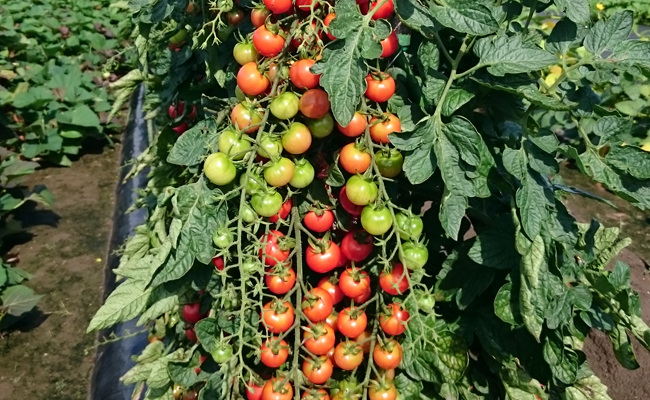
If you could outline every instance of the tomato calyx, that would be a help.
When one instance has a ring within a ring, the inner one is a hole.
[[[275,356],[279,355],[280,351],[285,349],[290,351],[290,348],[285,341],[281,339],[277,336],[273,336],[272,338],[267,338],[262,347],[263,349],[267,349],[271,351]]]
[[[353,305],[343,310],[342,313],[344,313],[349,316],[350,320],[355,320],[359,318],[363,315],[365,315],[365,311],[361,308]]]
[[[388,79],[392,79],[392,78],[387,72],[381,71],[371,71],[367,76],[376,81],[380,81],[380,82]],[[385,116],[386,114],[387,113],[382,114]]]
[[[333,329],[328,326],[327,322],[323,321],[320,322],[310,324],[307,328],[303,328],[306,332],[310,333],[312,338],[316,340],[328,334],[328,329]]]
[[[320,217],[324,215],[327,211],[331,211],[331,207],[329,206],[323,205],[319,202],[314,202],[310,208],[309,207],[309,211],[313,212],[315,214]]]
[[[314,240],[311,238],[307,239],[310,246],[309,250],[313,253],[318,254],[326,254],[331,246],[335,244],[330,240],[330,235],[329,230],[322,238]]]
[[[284,282],[288,282],[286,281],[292,276],[296,274],[292,272],[291,262],[289,261],[285,262],[279,262],[274,266],[269,268],[268,271],[271,275],[277,277]]]

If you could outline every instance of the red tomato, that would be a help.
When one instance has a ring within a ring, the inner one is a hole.
[[[266,20],[266,19],[271,13],[269,10],[264,7],[260,7],[262,8],[255,8],[255,9],[251,11],[251,21],[254,27],[258,28],[259,27],[265,24]]]
[[[291,210],[292,205],[291,198],[289,198],[282,206],[279,212],[275,215],[269,218],[269,222],[275,223],[279,221],[281,219],[283,220],[287,218]]]
[[[384,144],[389,143],[389,134],[395,132],[401,132],[401,125],[400,121],[396,115],[392,114],[388,114],[390,115],[385,115],[386,119],[381,121],[378,117],[373,117],[370,122],[370,126],[369,130],[371,137],[375,142]]]
[[[249,383],[249,384],[246,389],[246,395],[248,400],[261,400],[263,390],[263,386],[264,385],[260,386],[255,383]]]
[[[359,335],[355,340],[361,347],[363,350],[364,354],[368,354],[370,351],[371,344],[372,340],[372,332],[368,331],[365,331]]]
[[[384,58],[388,57],[394,54],[397,50],[399,46],[398,38],[396,32],[393,30],[389,36],[385,39],[380,42],[382,46],[382,52],[381,57]]]
[[[272,32],[267,29],[266,26],[262,25],[255,30],[253,36],[253,44],[258,53],[266,57],[274,57],[282,51],[285,42],[285,38],[278,34]]]
[[[338,124],[338,128],[340,132],[346,136],[351,137],[357,137],[364,133],[366,129],[367,125],[367,117],[356,111],[351,121],[348,125],[344,127]]]
[[[337,328],[338,312],[334,311],[328,317],[325,322],[331,327],[334,332],[336,332],[338,327]]]
[[[295,315],[293,307],[290,302],[286,301],[283,303],[278,300],[274,300],[264,305],[262,313],[262,320],[264,325],[268,328],[270,332],[277,334],[287,331],[291,326],[293,324]]]
[[[206,317],[206,314],[201,314],[200,309],[200,303],[194,303],[192,304],[187,304],[183,306],[182,315],[183,313],[183,319],[190,324],[195,324]]]
[[[293,388],[287,379],[283,380],[279,380],[279,379],[275,377],[266,382],[264,386],[261,400],[291,400],[293,397]]]
[[[291,249],[283,248],[282,243],[279,244],[280,239],[285,236],[282,232],[275,230],[271,230],[268,235],[263,235],[260,239],[261,243],[266,243],[266,246],[262,247],[259,253],[260,259],[265,257],[264,261],[267,266],[275,266],[279,262],[284,262],[288,257]]]
[[[291,9],[292,5],[292,0],[264,0],[264,4],[268,10],[275,14],[280,14],[285,13]]]
[[[362,304],[364,303],[370,299],[372,294],[371,289],[369,286],[364,293],[358,296],[352,298],[355,304]]]
[[[323,90],[319,89],[310,89],[301,96],[299,104],[300,110],[307,118],[319,119],[325,116],[330,111],[330,104],[327,93]]]
[[[302,400],[330,400],[329,394],[323,389],[312,389],[308,391],[305,391],[301,397]]]
[[[296,62],[290,67],[289,71],[289,75],[292,83],[297,87],[301,89],[311,89],[316,87],[319,83],[320,78],[321,74],[315,74],[311,73],[310,69],[315,63],[315,61],[310,59],[303,59]]]
[[[380,325],[386,334],[393,336],[401,335],[406,330],[407,322],[410,316],[407,310],[403,309],[400,305],[393,303],[386,307],[386,311],[380,316]]]
[[[387,384],[372,384],[370,387],[368,392],[369,400],[396,400],[398,397],[398,393],[396,387],[394,383]]]
[[[368,275],[365,271],[354,268],[347,268],[341,275],[339,282],[339,286],[344,294],[349,297],[357,297],[365,293],[370,288],[370,279]]]
[[[373,354],[373,358],[376,365],[383,369],[393,369],[398,367],[400,362],[402,358],[402,348],[400,344],[392,339],[388,341],[382,346],[378,342],[374,349]]]
[[[352,174],[360,173],[361,174],[365,172],[370,167],[372,160],[371,154],[364,149],[360,149],[355,143],[350,143],[343,147],[339,155],[339,161],[342,167],[348,172]]]
[[[302,366],[302,370],[306,378],[311,382],[318,385],[323,384],[330,378],[333,372],[333,365],[328,357],[320,357],[317,359],[305,359]]]
[[[314,232],[322,233],[328,231],[332,227],[334,220],[334,215],[332,211],[328,210],[319,210],[313,211],[313,210],[308,212],[305,216],[303,220],[304,225],[309,229]]]
[[[269,86],[269,82],[268,78],[259,72],[256,62],[248,62],[239,69],[237,76],[237,84],[244,93],[251,96],[256,96],[265,92]]]
[[[362,211],[364,207],[356,205],[350,201],[346,194],[346,187],[344,186],[341,190],[339,196],[339,200],[343,208],[350,214],[354,216],[360,216]]]
[[[222,271],[224,270],[224,262],[223,257],[214,257],[212,260],[213,265],[214,265],[217,270]]]
[[[327,35],[330,40],[335,40],[336,38],[330,33],[329,28],[330,22],[335,18],[335,14],[333,13],[329,13],[325,18],[323,22],[326,28],[325,31]]]
[[[295,5],[302,11],[310,12],[311,8],[311,7],[314,2],[314,0],[295,0]],[[313,7],[316,8],[320,4],[316,3],[317,4]]]
[[[178,126],[172,127],[172,131],[173,130],[179,135],[181,135],[190,128],[187,122],[186,121],[182,121]]]
[[[190,328],[185,330],[186,336],[190,342],[195,343],[199,342],[194,328]]]
[[[243,11],[238,9],[234,9],[227,13],[227,17],[230,24],[230,25],[234,26],[238,25],[242,22],[245,17],[245,15]]]
[[[392,0],[388,0],[387,2],[380,6],[372,17],[373,20],[382,19],[387,19],[393,14],[394,8],[394,4]],[[370,10],[377,8],[381,0],[374,0],[370,5]]]
[[[303,340],[305,348],[314,355],[325,355],[334,347],[335,341],[335,329],[330,325],[324,322],[310,325],[308,330],[303,331]]]
[[[306,264],[314,271],[320,273],[326,273],[337,267],[340,259],[340,250],[337,244],[331,241],[325,242],[321,240],[318,244],[318,247],[310,246],[306,251]]]
[[[365,95],[369,100],[379,102],[385,102],[395,93],[395,81],[390,75],[383,73],[378,76],[376,75],[368,74],[366,78],[367,87]]]
[[[387,293],[394,296],[395,295],[403,294],[409,288],[408,277],[408,272],[401,263],[396,263],[393,267],[392,271],[389,272],[385,271],[381,273],[379,281],[382,289]]]
[[[177,105],[175,104],[171,104],[168,109],[168,114],[170,118],[175,119],[183,115],[185,103],[183,101],[179,101]]]
[[[338,283],[338,279],[334,276],[324,277],[319,281],[317,287],[327,291],[330,295],[334,305],[338,304],[340,302],[344,299],[345,295],[341,290]]]
[[[296,281],[296,275],[293,269],[288,266],[282,266],[278,263],[272,272],[267,272],[265,275],[265,281],[266,285],[272,293],[280,295],[289,292],[293,287]]]
[[[347,337],[353,339],[359,336],[366,330],[367,324],[367,317],[364,311],[356,307],[348,307],[339,313],[337,321],[337,327],[339,331],[342,334]]]
[[[341,251],[347,259],[356,262],[360,262],[366,259],[372,252],[374,248],[372,237],[363,231],[360,230],[347,233],[341,243]]]
[[[303,299],[302,306],[303,314],[312,322],[318,322],[326,320],[333,310],[333,301],[328,291],[318,287],[317,287],[310,290]]]
[[[261,347],[261,362],[268,367],[273,368],[278,368],[287,360],[289,352],[289,348],[285,340],[280,340],[276,337],[271,338],[267,338]]]
[[[334,359],[337,366],[342,369],[350,371],[355,369],[362,363],[363,359],[363,350],[357,343],[353,342],[341,342],[336,346],[334,354]]]

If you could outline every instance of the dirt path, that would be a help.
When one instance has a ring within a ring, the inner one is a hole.
[[[49,168],[30,175],[28,185],[44,183],[56,198],[54,212],[43,211],[30,215],[31,220],[23,219],[33,237],[24,243],[16,245],[12,250],[20,255],[20,267],[35,275],[29,284],[36,292],[45,295],[39,305],[44,314],[35,319],[40,326],[22,326],[20,331],[0,340],[0,400],[20,399],[41,400],[86,400],[94,353],[92,347],[95,335],[85,333],[88,322],[100,305],[103,288],[104,268],[111,228],[120,146],[114,149],[104,148],[102,154],[87,154],[73,164],[72,168]],[[21,213],[18,218],[27,218],[29,213]]]

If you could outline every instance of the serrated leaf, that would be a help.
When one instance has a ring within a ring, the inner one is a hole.
[[[558,58],[536,46],[524,41],[520,35],[511,37],[501,36],[492,36],[480,39],[476,43],[474,47],[474,52],[480,59],[479,65],[488,67],[488,71],[493,75],[500,76],[507,74],[516,74],[540,70],[558,62]]]
[[[642,180],[650,179],[650,155],[646,151],[634,146],[613,146],[607,154],[604,161],[611,166],[621,171],[628,173],[632,177]]]
[[[211,118],[198,122],[195,126],[191,128],[178,138],[167,158],[167,162],[177,165],[190,166],[199,164],[208,151],[209,143],[207,137],[209,133],[216,134],[218,127],[215,118]]]
[[[441,27],[437,20],[431,14],[418,0],[394,0],[394,4],[396,13],[403,22],[409,27],[421,33],[426,37],[432,38]]]
[[[442,110],[442,114],[449,117],[457,110],[474,98],[475,94],[469,92],[464,89],[460,88],[453,88],[450,89],[441,106]]]
[[[493,16],[494,7],[489,3],[475,0],[447,0],[445,6],[439,6],[432,4],[430,9],[435,19],[443,25],[456,31],[477,36],[485,36],[496,32],[499,28],[499,24]]]
[[[632,30],[633,22],[633,12],[628,10],[616,13],[607,19],[601,19],[590,29],[589,34],[585,37],[584,46],[586,50],[598,56],[602,55],[602,53],[608,50],[613,50],[619,43],[628,39]]]
[[[141,314],[146,306],[148,298],[151,292],[151,288],[145,289],[145,283],[132,279],[127,279],[112,292],[90,322],[86,332],[89,332],[109,327],[119,322],[127,321]]]
[[[468,253],[469,258],[478,264],[497,269],[510,269],[517,266],[519,262],[519,255],[514,247],[514,241],[502,229],[497,229],[479,233]]]
[[[423,183],[431,177],[435,171],[436,167],[436,159],[435,154],[429,146],[423,145],[425,146],[420,147],[413,151],[410,151],[405,154],[405,161],[403,165],[403,169],[407,178],[408,178],[411,183],[415,185]]]
[[[523,323],[519,309],[518,297],[514,291],[513,293],[512,283],[509,282],[502,286],[495,297],[494,304],[494,313],[503,321],[514,326],[518,326]]]
[[[174,295],[169,297],[164,298],[157,301],[148,308],[141,316],[137,324],[139,326],[143,325],[149,321],[153,320],[159,317],[165,313],[173,310],[178,304],[178,296]]]
[[[198,380],[198,376],[193,367],[191,367],[185,364],[171,362],[167,364],[167,369],[171,380],[177,384],[184,386],[189,387],[195,384]]]
[[[604,116],[597,121],[593,128],[593,133],[600,137],[599,144],[604,144],[613,141],[620,141],[621,138],[630,133],[633,127],[633,120],[630,118],[624,118],[617,116]]]
[[[606,61],[615,63],[615,66],[620,67],[633,66],[637,66],[645,68],[650,68],[650,42],[637,40],[627,40],[618,43],[618,45],[613,49],[612,54],[608,57]]]
[[[589,5],[589,0],[554,0],[556,5],[560,11],[566,13],[566,16],[571,20],[577,23],[586,23],[590,22],[591,17]]]
[[[543,324],[543,319],[538,309],[544,305],[539,303],[539,297],[537,294],[541,282],[540,277],[542,265],[545,261],[545,251],[544,242],[541,236],[536,236],[532,242],[527,253],[522,256],[520,267],[520,282],[519,305],[522,318],[527,329],[535,338],[539,342]]]
[[[197,323],[195,326],[195,331],[200,344],[206,352],[211,352],[218,342],[219,332],[217,324],[217,320],[213,318],[205,318]]]

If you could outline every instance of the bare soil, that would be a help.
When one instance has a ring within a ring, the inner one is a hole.
[[[54,209],[23,212],[16,216],[28,229],[28,234],[10,251],[20,256],[19,266],[35,276],[28,284],[38,293],[45,295],[39,304],[39,310],[31,315],[13,332],[0,339],[0,400],[20,399],[41,400],[86,400],[94,356],[94,335],[84,333],[89,321],[100,305],[103,291],[104,268],[112,224],[120,145],[113,149],[104,147],[101,154],[86,154],[67,168],[50,167],[32,174],[25,183],[29,186],[44,184],[56,197]]]

